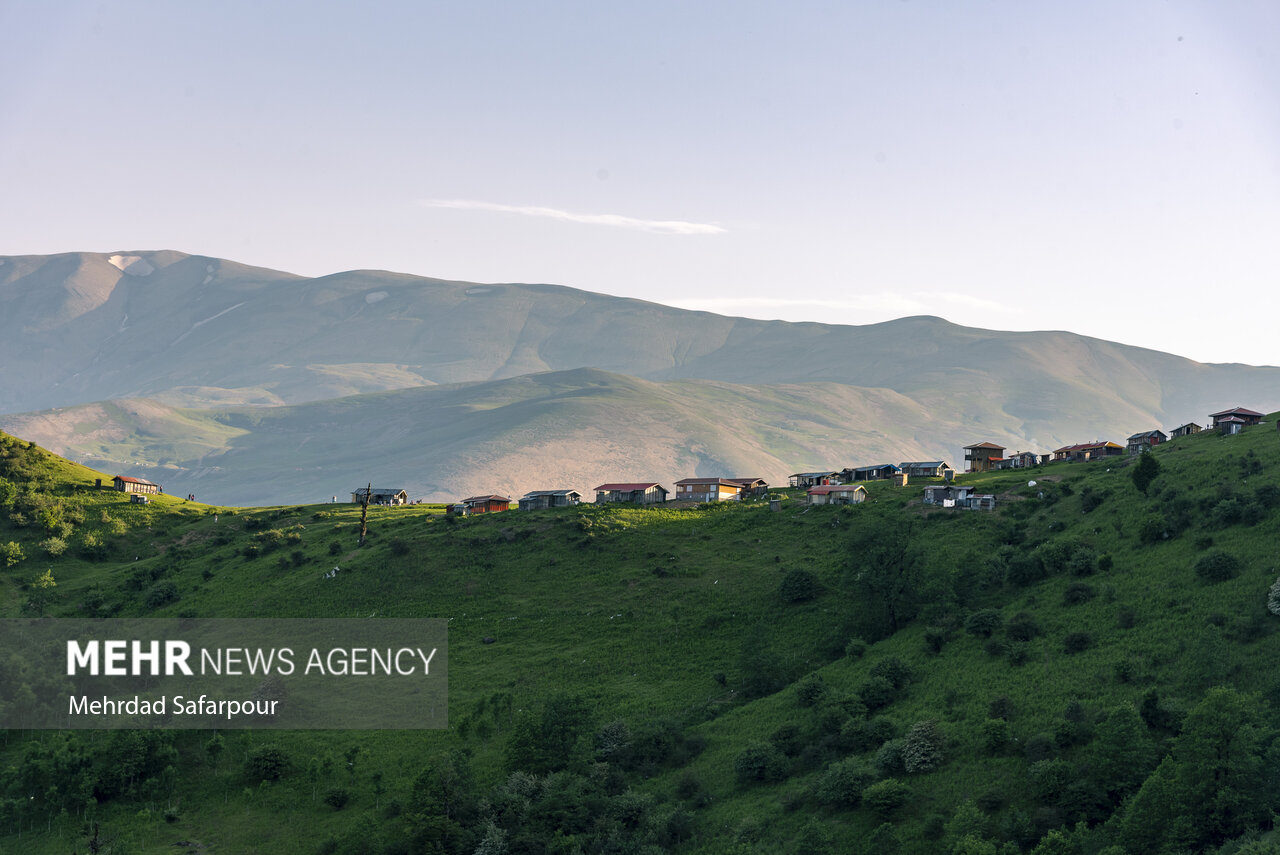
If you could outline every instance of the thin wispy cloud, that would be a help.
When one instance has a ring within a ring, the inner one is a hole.
[[[601,225],[662,234],[698,235],[727,233],[726,229],[718,225],[671,220],[646,220],[614,214],[585,214],[538,206],[517,206],[471,200],[424,200],[419,203],[425,207],[490,211],[553,219],[584,224]]]

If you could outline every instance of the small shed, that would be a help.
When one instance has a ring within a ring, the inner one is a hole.
[[[558,507],[570,507],[580,503],[582,497],[579,491],[568,489],[548,490],[533,491],[528,493],[518,501],[518,510],[537,510]]]
[[[902,471],[899,467],[893,464],[886,463],[869,466],[846,469],[841,473],[845,481],[850,482],[881,480],[891,480]]]
[[[465,498],[462,502],[470,514],[476,514],[506,511],[510,508],[511,498],[497,495],[487,495]]]
[[[924,490],[923,504],[931,506],[951,508],[956,507],[967,508],[975,492],[974,487],[949,484],[925,486]]]
[[[1198,423],[1188,423],[1174,428],[1170,433],[1171,438],[1177,438],[1192,435],[1201,432],[1202,428]]]
[[[352,504],[363,504],[367,492],[369,493],[369,505],[405,505],[409,502],[406,490],[399,488],[374,488],[370,493],[369,488],[365,487],[352,491]]]
[[[860,485],[840,485],[818,486],[810,488],[807,492],[808,503],[812,505],[847,505],[863,503],[867,498],[866,488]]]
[[[898,465],[902,472],[912,478],[943,478],[945,471],[951,468],[945,461],[922,461],[920,462],[903,462]]]
[[[161,486],[145,479],[119,475],[113,478],[114,489],[121,492],[141,494],[158,494],[162,492]]]
[[[800,487],[825,486],[839,484],[841,472],[833,471],[825,472],[812,472],[792,474],[789,479],[789,487]]]
[[[644,504],[658,504],[666,502],[669,491],[659,483],[653,482],[620,482],[603,484],[595,488],[596,498],[596,503],[617,502]]]

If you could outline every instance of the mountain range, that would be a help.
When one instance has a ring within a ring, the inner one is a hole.
[[[937,458],[962,467],[962,446],[983,440],[1032,451],[1203,420],[1212,411],[1241,404],[1263,412],[1280,408],[1280,368],[1198,363],[1178,356],[1062,332],[1004,332],[961,327],[931,316],[857,326],[732,318],[546,284],[476,284],[377,271],[351,271],[313,278],[171,251],[0,257],[0,428],[71,457],[159,481],[170,491],[224,504],[290,503],[342,496],[369,481],[436,502],[468,495],[562,488],[586,491],[602,481],[670,481],[694,475],[759,476],[777,482],[793,471]]]

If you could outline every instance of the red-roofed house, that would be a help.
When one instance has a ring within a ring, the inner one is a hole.
[[[1095,442],[1077,444],[1063,447],[1053,452],[1053,460],[1085,461],[1106,456],[1114,456],[1124,454],[1124,448],[1116,443],[1107,441],[1093,441]]]
[[[738,481],[716,477],[700,478],[695,477],[681,480],[676,482],[676,499],[701,502],[731,501],[740,499],[743,489],[742,484]]]
[[[596,503],[615,502],[627,502],[641,504],[655,504],[667,502],[668,490],[657,483],[651,482],[645,483],[611,483],[601,485],[595,488],[596,496]]]
[[[812,505],[830,504],[835,505],[859,504],[867,499],[866,488],[860,485],[844,485],[818,486],[810,488],[807,492],[808,502]]]
[[[118,475],[113,478],[114,489],[121,492],[145,494],[157,494],[161,492],[161,486],[144,479]]]
[[[474,514],[507,511],[511,502],[511,498],[495,495],[468,497],[462,500],[469,514]]]
[[[1237,407],[1232,409],[1210,414],[1213,428],[1218,430],[1227,435],[1238,433],[1244,426],[1255,425],[1259,423],[1264,414],[1241,407]]]

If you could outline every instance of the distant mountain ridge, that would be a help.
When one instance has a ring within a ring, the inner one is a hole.
[[[455,282],[379,271],[351,271],[312,279],[212,258],[165,251],[0,257],[0,414],[0,426],[65,453],[180,478],[262,465],[272,429],[316,447],[323,438],[305,427],[305,413],[340,413],[324,423],[376,461],[396,444],[368,426],[379,406],[401,412],[404,435],[449,455],[416,478],[428,496],[492,491],[508,481],[512,449],[523,449],[532,489],[545,487],[570,459],[598,461],[601,481],[619,477],[608,443],[659,470],[631,473],[644,478],[757,472],[808,466],[874,463],[900,455],[954,460],[968,442],[990,439],[1033,450],[1198,420],[1214,409],[1239,404],[1266,411],[1280,407],[1280,368],[1216,365],[1063,332],[999,332],[960,327],[931,316],[854,326],[731,318],[552,285]],[[535,451],[519,439],[534,411],[561,432],[557,453]],[[253,501],[290,501],[349,489],[318,476]],[[473,404],[445,406],[457,421],[448,424],[426,410],[477,395],[500,398],[486,416],[464,415]],[[130,398],[133,404],[79,411],[75,430],[56,413],[31,412]],[[818,433],[794,426],[828,421],[814,406],[843,413],[825,429],[832,457],[819,458]],[[664,429],[653,415],[669,404],[688,416],[684,435]],[[807,388],[806,396],[779,392],[793,385]]]

